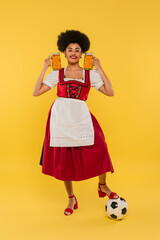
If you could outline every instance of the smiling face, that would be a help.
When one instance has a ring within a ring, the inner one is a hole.
[[[82,55],[82,51],[80,45],[77,43],[70,43],[67,47],[65,51],[64,52],[65,55],[68,61],[72,63],[77,63],[81,57]]]

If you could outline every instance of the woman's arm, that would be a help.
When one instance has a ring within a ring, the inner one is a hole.
[[[44,84],[42,84],[43,79],[46,71],[48,69],[44,69],[44,67],[41,73],[36,82],[33,92],[33,96],[38,96],[42,94],[43,93],[44,93],[50,89],[50,87]]]
[[[97,90],[100,92],[108,96],[114,96],[114,93],[110,93],[110,94],[106,91],[104,85],[103,85]]]
[[[114,93],[111,82],[110,81],[101,67],[97,69],[99,72],[101,76],[104,83],[105,84],[101,86],[98,90],[99,91],[103,93],[108,96],[114,96]]]
[[[104,83],[104,85],[103,85],[97,90],[108,96],[114,96],[114,93],[111,82],[110,81],[103,70],[101,66],[100,61],[98,58],[94,57],[93,58],[93,64],[96,68],[100,74],[102,79]]]
[[[44,60],[44,65],[41,73],[36,82],[33,92],[33,96],[38,96],[42,94],[43,93],[44,93],[50,89],[50,87],[44,84],[42,84],[42,83],[45,73],[49,66],[51,66],[50,57],[48,57],[48,58]]]

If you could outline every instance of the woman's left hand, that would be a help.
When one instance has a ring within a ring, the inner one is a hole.
[[[93,61],[92,62],[93,66],[97,67],[95,68],[97,69],[101,68],[100,60],[96,57],[93,57]]]

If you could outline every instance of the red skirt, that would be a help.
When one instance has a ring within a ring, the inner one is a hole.
[[[110,156],[108,150],[107,144],[105,140],[105,137],[101,128],[99,124],[94,115],[90,112],[93,124],[94,130],[94,145],[87,146],[67,147],[50,147],[50,122],[51,110],[53,103],[49,111],[48,116],[46,127],[44,140],[41,154],[40,165],[42,165],[42,173],[55,177],[57,179],[65,181],[79,181],[88,179],[93,177],[98,176],[106,172],[110,172],[113,173],[114,171]]]

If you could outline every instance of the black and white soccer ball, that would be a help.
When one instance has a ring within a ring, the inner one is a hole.
[[[125,199],[119,196],[119,198],[115,199],[108,199],[107,203],[105,205],[105,211],[106,215],[115,220],[119,220],[124,218],[128,212],[128,205]]]

